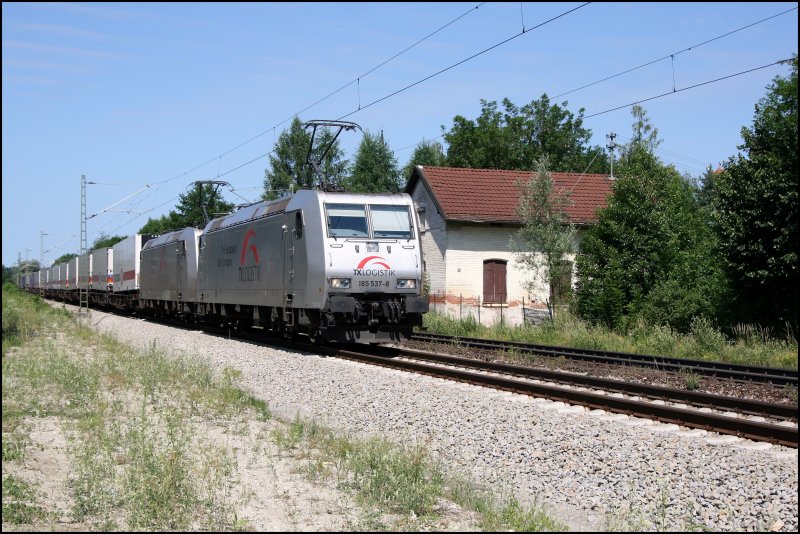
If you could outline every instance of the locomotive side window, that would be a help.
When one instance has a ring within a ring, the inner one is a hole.
[[[411,219],[408,206],[376,205],[370,205],[371,218],[373,227],[373,233],[374,237],[397,238],[411,239],[412,235]]]
[[[327,204],[327,211],[328,231],[330,237],[368,237],[368,231],[365,207],[364,205],[343,204]]]
[[[295,215],[295,231],[296,239],[302,239],[303,235],[303,223],[302,214],[299,210]]]

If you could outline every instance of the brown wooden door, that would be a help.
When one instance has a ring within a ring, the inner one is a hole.
[[[499,260],[488,260],[484,262],[483,279],[483,286],[484,302],[489,303],[505,303],[507,295],[506,290],[506,262]]]

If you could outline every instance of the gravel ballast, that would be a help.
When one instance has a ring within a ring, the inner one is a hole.
[[[502,494],[512,493],[525,502],[536,499],[553,516],[566,522],[572,530],[633,529],[685,530],[689,529],[798,531],[798,450],[594,411],[555,402],[306,353],[288,351],[109,314],[93,310],[89,324],[135,346],[146,348],[153,345],[168,352],[183,353],[207,363],[218,373],[227,367],[242,371],[241,388],[268,402],[273,412],[290,419],[298,414],[336,429],[363,435],[379,435],[396,442],[423,444],[453,473],[462,473]]]

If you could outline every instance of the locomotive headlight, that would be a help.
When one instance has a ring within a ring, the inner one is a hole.
[[[350,278],[330,278],[330,287],[336,289],[349,289],[351,281]]]
[[[416,288],[416,279],[398,279],[396,287],[399,289],[412,289]]]

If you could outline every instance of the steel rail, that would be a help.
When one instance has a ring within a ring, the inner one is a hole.
[[[543,384],[495,375],[482,374],[434,365],[346,350],[339,350],[335,353],[337,357],[459,381],[569,403],[626,415],[658,420],[667,423],[731,435],[758,441],[765,441],[794,448],[798,448],[798,427],[766,423],[735,417],[703,412],[644,401],[639,401]]]
[[[439,334],[415,333],[410,339],[421,341],[457,344],[468,347],[492,350],[515,350],[525,353],[601,363],[620,365],[631,365],[675,372],[690,372],[708,376],[750,382],[766,382],[778,385],[798,386],[798,371],[794,369],[757,366],[748,366],[723,362],[712,362],[692,359],[672,358],[663,356],[596,350],[485,339],[448,336]]]
[[[640,401],[544,384],[537,384],[529,381],[495,375],[481,374],[433,364],[421,363],[392,357],[405,350],[382,346],[345,344],[339,345],[324,345],[277,338],[250,331],[239,331],[208,325],[191,325],[177,321],[161,319],[166,323],[189,329],[200,329],[214,335],[293,350],[298,350],[428,375],[563,402],[625,415],[657,420],[668,423],[796,448],[798,447],[798,426],[788,426],[658,404],[648,401]],[[478,361],[467,359],[459,358],[459,360]],[[430,355],[440,357],[445,355]]]
[[[184,322],[174,319],[147,317],[150,321],[189,330],[199,330],[215,335],[259,344],[309,352],[454,380],[477,385],[539,397],[611,412],[657,420],[668,423],[796,448],[798,447],[798,426],[764,423],[742,418],[703,412],[654,403],[582,391],[575,389],[536,383],[520,379],[460,370],[435,364],[422,363],[380,355],[358,352],[339,346],[322,345],[268,337],[263,334],[202,324]],[[376,349],[380,351],[388,348],[365,345],[360,350]]]
[[[741,414],[796,421],[798,417],[797,406],[786,404],[772,403],[701,392],[592,376],[572,372],[548,370],[498,362],[488,362],[481,360],[426,352],[402,348],[377,348],[383,355],[392,357],[399,356],[475,369],[512,375],[529,379],[541,380],[598,389],[630,395],[644,396],[650,399],[689,404],[693,406],[734,411]]]

